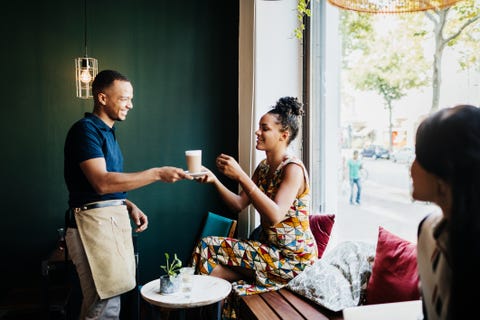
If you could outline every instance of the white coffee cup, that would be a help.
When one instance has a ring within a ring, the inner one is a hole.
[[[202,154],[202,150],[186,150],[185,153],[187,166],[187,170],[191,173],[197,173],[201,172],[202,161],[201,160]]]

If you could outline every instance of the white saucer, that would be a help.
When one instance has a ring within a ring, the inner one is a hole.
[[[187,170],[184,172],[190,175],[195,178],[198,177],[199,177],[203,176],[207,174],[207,171],[203,171],[194,173],[191,173]]]

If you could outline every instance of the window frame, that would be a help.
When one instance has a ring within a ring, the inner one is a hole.
[[[305,29],[303,44],[303,53],[304,57],[303,68],[303,99],[305,106],[305,114],[302,134],[302,138],[304,146],[302,155],[307,169],[310,174],[311,194],[312,198],[311,205],[312,213],[336,213],[338,208],[338,172],[342,169],[340,143],[340,69],[341,58],[340,39],[338,35],[339,13],[338,9],[328,5],[326,1],[310,1],[312,16],[304,18]]]

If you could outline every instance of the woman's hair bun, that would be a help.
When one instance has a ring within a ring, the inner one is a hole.
[[[291,97],[287,96],[288,97],[283,97],[279,99],[274,107],[276,113],[283,114],[291,115],[300,116],[304,114],[303,108],[303,104],[295,97]]]

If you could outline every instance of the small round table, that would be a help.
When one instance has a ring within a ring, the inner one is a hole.
[[[189,297],[187,298],[181,290],[175,293],[166,295],[166,294],[159,294],[159,279],[153,280],[142,286],[141,290],[141,294],[144,300],[154,306],[169,309],[178,310],[184,314],[185,309],[193,308],[216,304],[216,309],[215,311],[217,319],[221,320],[221,304],[220,302],[228,296],[232,289],[231,283],[223,279],[217,277],[205,275],[193,275],[193,287]]]

